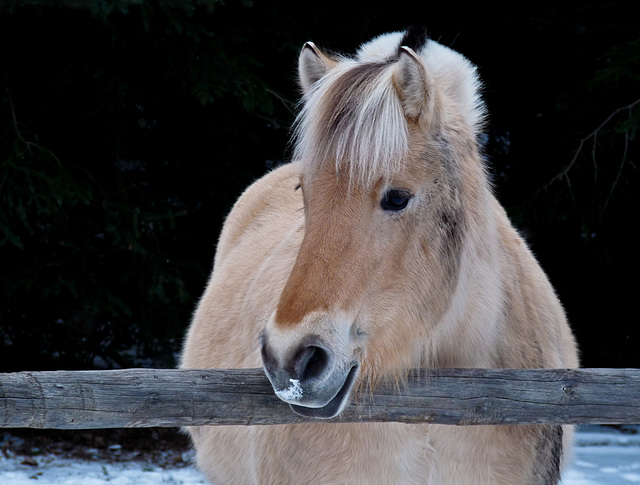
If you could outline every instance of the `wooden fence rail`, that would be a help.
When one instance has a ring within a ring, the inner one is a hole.
[[[225,370],[179,370],[127,369],[129,370],[28,372],[0,374],[0,427],[9,428],[25,427],[32,428],[78,429],[215,425],[259,425],[297,423],[309,420],[295,414],[275,396],[261,369]],[[460,425],[503,424],[623,424],[640,422],[640,369],[514,370],[459,369],[441,369],[411,376],[405,384],[378,387],[373,391],[361,390],[355,403],[349,406],[335,422],[390,421],[408,423],[430,423]]]

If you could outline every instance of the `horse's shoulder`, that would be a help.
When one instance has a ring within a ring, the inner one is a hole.
[[[223,226],[218,243],[216,261],[222,257],[247,234],[265,226],[285,225],[289,219],[285,216],[292,214],[301,207],[301,197],[300,192],[297,188],[300,177],[300,165],[295,161],[272,170],[251,184],[243,193],[236,202],[227,217]],[[277,226],[273,228],[277,235]]]

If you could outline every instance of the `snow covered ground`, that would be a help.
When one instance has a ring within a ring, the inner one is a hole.
[[[576,443],[575,454],[572,465],[564,474],[562,485],[617,485],[640,484],[640,426],[627,426],[621,430],[609,427],[591,426],[580,427],[576,437]]]
[[[62,458],[55,455],[42,455],[31,461],[23,456],[2,453],[0,457],[0,485],[155,485],[159,484],[192,485],[207,483],[201,474],[191,466],[165,468],[139,461],[132,461],[119,463],[96,460],[89,461],[76,459]],[[580,428],[577,434],[575,456],[571,468],[565,472],[562,485],[615,485],[640,484],[640,426],[628,427],[621,430],[608,427],[589,426]],[[191,454],[184,461],[189,461]]]
[[[140,462],[120,463],[89,462],[60,458],[50,456],[45,459],[41,459],[37,468],[27,465],[22,465],[18,462],[6,463],[11,460],[4,459],[0,460],[0,484],[5,485],[154,485],[162,484],[185,485],[208,484],[203,476],[193,468],[184,468],[172,470],[150,466]]]

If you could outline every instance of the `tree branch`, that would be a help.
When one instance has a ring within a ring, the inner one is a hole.
[[[640,103],[640,98],[627,105],[614,110],[603,122],[584,138],[581,138],[572,158],[568,165],[559,173],[554,176],[544,187],[545,190],[554,183],[565,179],[570,186],[569,173],[577,162],[579,156],[582,152],[585,145],[589,140],[593,140],[592,157],[594,164],[596,163],[596,143],[599,132],[619,114],[624,111],[629,111],[629,113]],[[626,159],[627,149],[627,139],[625,139],[625,150],[623,156],[623,164]],[[620,177],[618,176],[612,188],[611,194]]]

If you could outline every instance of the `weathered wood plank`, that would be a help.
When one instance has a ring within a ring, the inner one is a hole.
[[[129,370],[30,372],[0,374],[0,427],[80,429],[139,427],[163,427],[209,425],[256,425],[298,423],[308,420],[296,415],[275,396],[261,369],[225,370],[177,370],[127,369]],[[403,386],[381,386],[373,391],[361,390],[356,403],[349,406],[335,422],[391,421],[407,423],[429,423],[460,425],[499,424],[617,424],[640,422],[640,369],[518,370],[442,369],[413,375]]]

